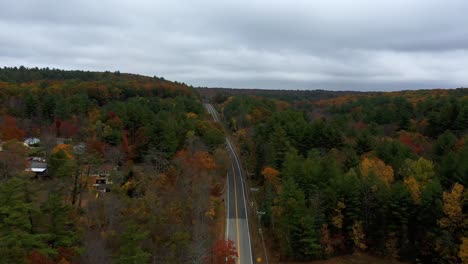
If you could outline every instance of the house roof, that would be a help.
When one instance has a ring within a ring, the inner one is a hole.
[[[35,137],[30,137],[32,138],[28,138],[24,141],[24,145],[29,146],[33,145],[38,144],[40,143],[40,139]]]
[[[31,163],[31,171],[34,172],[45,172],[43,171],[47,170],[47,163],[34,161],[32,162]]]
[[[27,169],[28,171],[37,172],[43,172],[47,170],[47,164],[45,161],[45,159],[37,157],[34,157],[29,159],[30,165],[28,169]]]

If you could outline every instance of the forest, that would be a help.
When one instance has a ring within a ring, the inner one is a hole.
[[[160,77],[150,77],[112,72],[89,72],[19,67],[0,69],[0,255],[0,263],[203,263],[221,238],[216,231],[217,222],[222,221],[223,204],[220,191],[227,166],[223,130],[211,121],[196,92],[185,84],[167,81]]]
[[[265,232],[269,254],[280,262],[321,260],[344,255],[365,253],[383,258],[414,263],[468,263],[468,88],[424,90],[380,93],[360,92],[247,90],[197,88],[155,76],[151,77],[117,72],[69,71],[45,68],[0,67],[0,256],[0,263],[226,263],[225,257],[237,255],[231,241],[224,241],[225,208],[224,197],[226,176],[230,163],[224,144],[227,133],[239,149],[249,185],[258,189],[251,194],[261,213],[260,223]],[[221,115],[224,125],[214,122],[203,106],[203,102],[211,102]]]
[[[468,181],[468,88],[448,90],[425,90],[379,93],[359,93],[339,94],[325,98],[301,97],[294,100],[296,91],[290,91],[291,96],[271,96],[272,92],[257,90],[255,95],[221,89],[216,93],[207,90],[200,92],[205,99],[214,101],[239,145],[252,185],[260,189],[255,195],[260,209],[263,228],[267,230],[272,254],[276,254],[281,261],[305,261],[325,259],[340,255],[366,253],[385,258],[416,263],[468,263],[468,193],[466,189]],[[281,90],[280,95],[289,93]]]

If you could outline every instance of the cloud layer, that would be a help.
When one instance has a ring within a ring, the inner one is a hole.
[[[160,1],[87,0],[75,1],[43,0],[0,1],[0,66],[14,66],[18,65],[90,70],[112,70],[160,76],[198,86],[291,89],[378,90],[390,90],[466,86],[468,82],[468,2],[461,0],[395,0],[389,1],[349,0],[291,0],[287,1],[247,0],[228,1],[188,0]]]

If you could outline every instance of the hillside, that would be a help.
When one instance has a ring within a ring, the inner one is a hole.
[[[209,119],[196,93],[185,84],[124,73],[68,71],[45,69],[28,69],[21,67],[0,69],[0,234],[1,263],[184,263],[203,260],[216,240],[221,239],[213,227],[224,218],[220,191],[226,169],[223,131]]]

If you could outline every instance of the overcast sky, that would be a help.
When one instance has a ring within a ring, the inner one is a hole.
[[[54,0],[6,0],[0,2],[0,66],[52,67],[64,69],[107,70],[161,76],[196,86],[250,88],[359,90],[390,90],[468,86],[468,0],[283,0],[237,0],[233,1],[213,0],[172,0],[168,1],[150,0]]]

